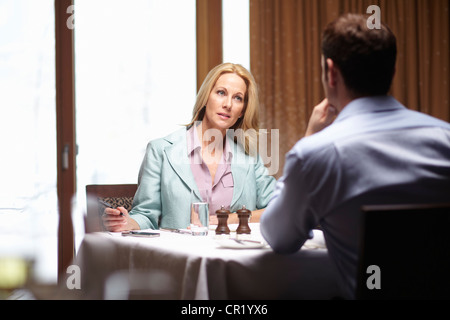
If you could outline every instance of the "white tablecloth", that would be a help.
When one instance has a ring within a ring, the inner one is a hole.
[[[313,240],[306,243],[304,247],[295,254],[287,255],[276,254],[269,246],[258,249],[231,249],[221,247],[215,239],[214,232],[210,230],[209,235],[204,237],[160,231],[160,237],[153,238],[124,237],[119,233],[96,233],[86,234],[74,263],[81,267],[81,279],[83,295],[87,299],[101,299],[105,297],[105,284],[115,271],[126,270],[163,272],[169,276],[173,299],[328,299],[340,296],[336,278],[336,272],[323,245],[323,239],[320,232],[316,232]],[[262,240],[259,231],[259,224],[250,224],[253,239]],[[231,238],[237,235],[232,232]]]

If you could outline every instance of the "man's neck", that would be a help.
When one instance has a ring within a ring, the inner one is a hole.
[[[351,91],[346,88],[343,88],[338,96],[336,100],[337,101],[335,106],[339,114],[350,102],[351,102],[356,99],[364,97],[364,95],[355,94]]]

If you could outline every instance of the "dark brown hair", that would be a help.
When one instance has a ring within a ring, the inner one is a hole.
[[[340,17],[328,25],[323,32],[322,51],[325,59],[330,58],[342,73],[347,88],[356,96],[365,96],[382,95],[387,94],[390,88],[395,71],[395,64],[397,52],[395,36],[385,24],[381,24],[381,29],[369,29],[367,26],[367,17],[355,14],[347,14]]]

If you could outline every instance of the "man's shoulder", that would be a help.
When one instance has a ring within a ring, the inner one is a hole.
[[[391,97],[377,97],[358,99],[354,101],[343,109],[333,124],[313,135],[305,137],[298,141],[293,149],[305,155],[323,150],[327,150],[343,143],[364,143],[372,135],[376,135],[382,133],[390,133],[394,135],[401,131],[406,132],[417,129],[426,128],[433,130],[439,130],[450,131],[450,123],[421,112],[415,111],[407,108]]]
[[[336,139],[337,138],[322,131],[315,134],[301,139],[296,143],[289,153],[290,157],[294,156],[297,158],[302,160],[302,162],[313,161],[313,162],[324,161],[328,162],[335,152],[335,147]]]

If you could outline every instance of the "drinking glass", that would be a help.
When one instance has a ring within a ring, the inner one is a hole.
[[[211,197],[210,190],[200,190],[200,195],[193,190],[191,191],[190,220],[190,224],[191,232],[193,236],[205,236],[208,234],[209,222],[209,206]]]

